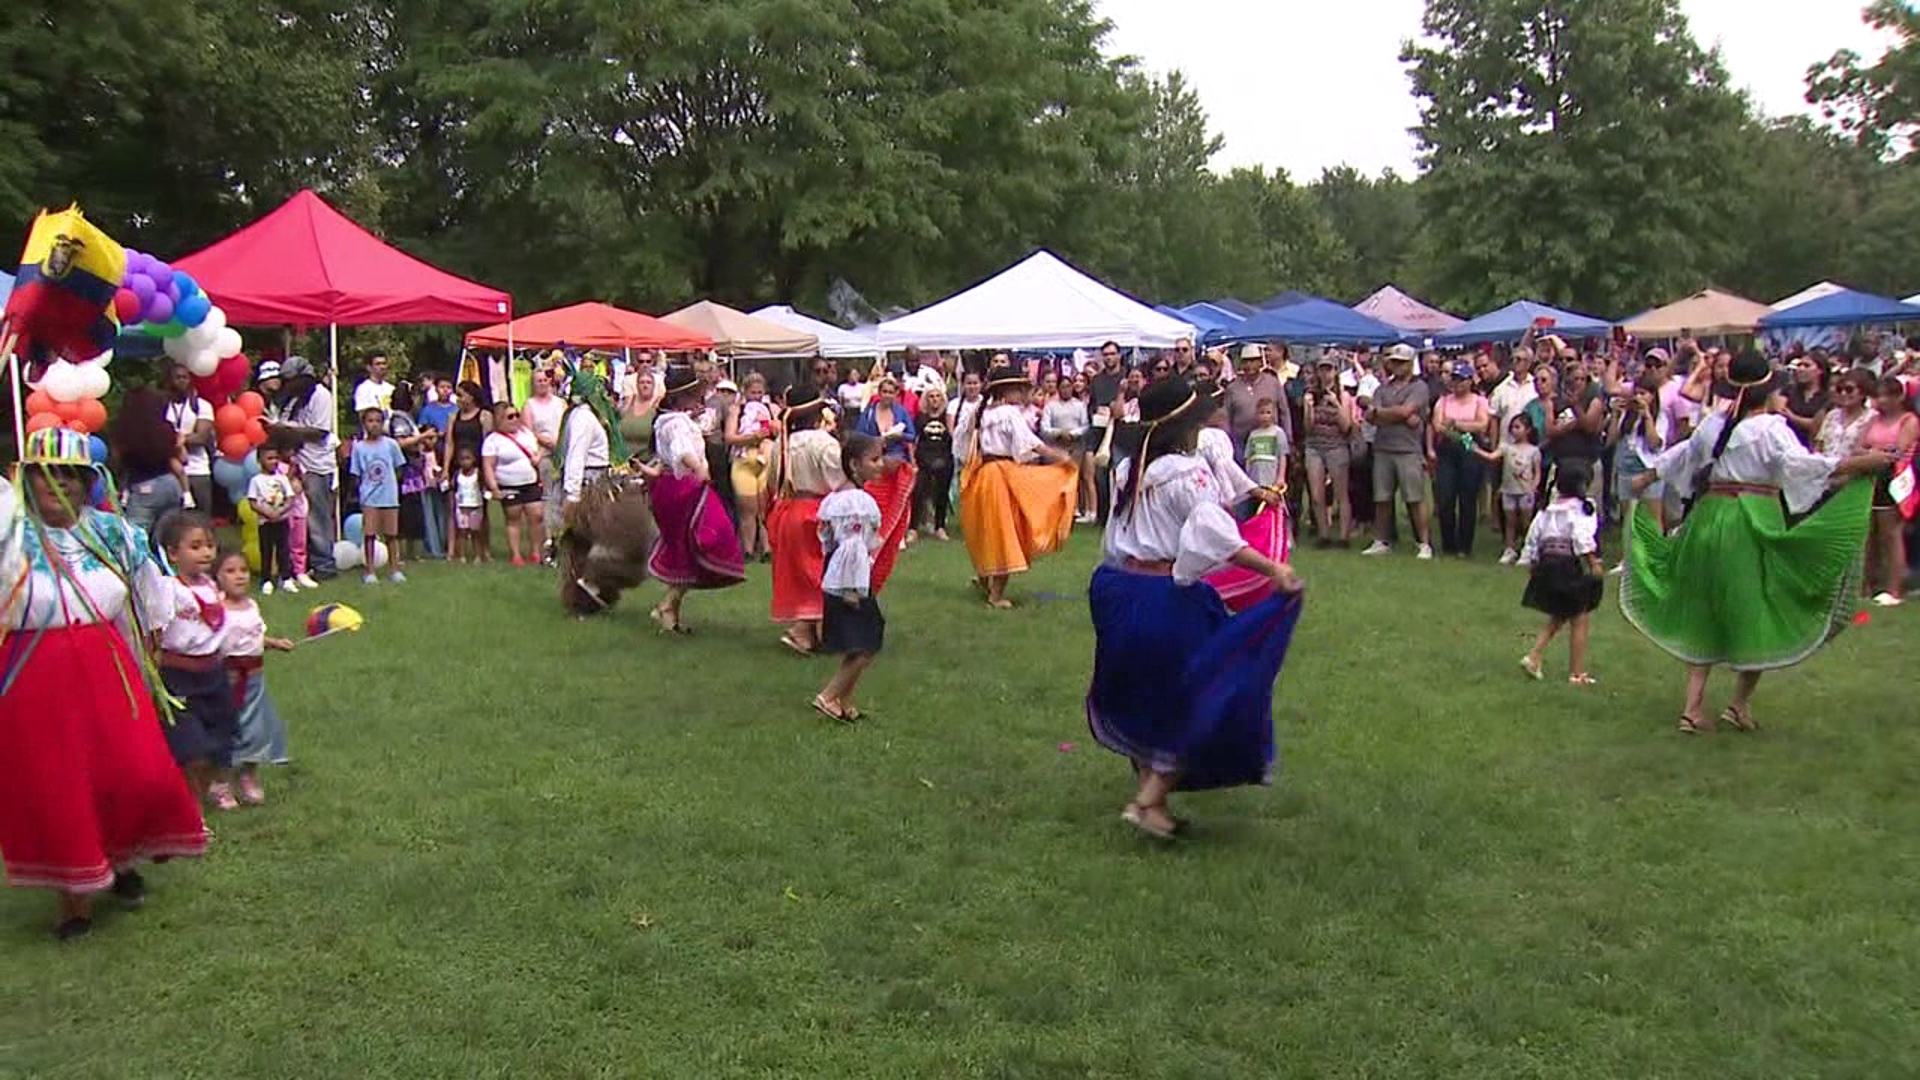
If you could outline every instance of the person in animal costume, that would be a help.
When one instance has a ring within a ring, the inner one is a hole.
[[[556,547],[562,608],[582,618],[612,609],[622,593],[643,583],[648,577],[647,560],[659,533],[645,493],[646,474],[634,464],[604,382],[594,371],[582,368],[567,372],[566,393],[569,404],[556,445],[563,456],[561,469],[564,504]]]

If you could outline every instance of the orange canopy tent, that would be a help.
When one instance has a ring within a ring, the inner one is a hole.
[[[551,347],[564,344],[570,347],[592,349],[622,349],[637,348],[679,350],[711,349],[714,343],[711,337],[638,312],[630,311],[599,302],[585,302],[525,316],[470,332],[464,338],[469,347]]]

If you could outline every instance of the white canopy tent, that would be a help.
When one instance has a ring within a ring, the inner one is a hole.
[[[879,324],[878,346],[889,351],[906,347],[1004,349],[1065,349],[1094,347],[1111,340],[1125,347],[1167,347],[1196,335],[1193,328],[1098,282],[1043,249],[992,278],[926,308]]]
[[[874,328],[870,327],[860,330],[848,330],[808,316],[787,305],[770,305],[748,313],[755,317],[783,325],[791,329],[814,335],[819,341],[819,355],[833,359],[872,357],[879,354],[879,350],[874,340]]]
[[[1782,311],[1844,291],[1845,287],[1830,281],[1822,281],[1769,305],[1769,311],[1776,312]]]

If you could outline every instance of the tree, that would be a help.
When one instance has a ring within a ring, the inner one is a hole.
[[[1404,52],[1416,92],[1424,101],[1418,132],[1426,169],[1420,192],[1436,300],[1473,311],[1527,296],[1602,314],[1624,314],[1698,288],[1729,258],[1741,181],[1732,164],[1746,115],[1745,102],[1730,89],[1717,56],[1694,43],[1674,0],[1429,0],[1423,25],[1430,44],[1410,44]]]
[[[1896,43],[1878,61],[1869,64],[1854,50],[1841,50],[1823,63],[1809,68],[1807,101],[1822,107],[1824,115],[1877,157],[1894,150],[1902,154],[1913,152],[1912,136],[1920,125],[1920,10],[1904,0],[1874,0],[1862,13],[1868,25],[1893,35]]]
[[[1414,186],[1389,169],[1377,178],[1367,177],[1348,165],[1325,170],[1309,189],[1333,230],[1351,252],[1351,259],[1342,269],[1334,295],[1356,301],[1384,284],[1405,280],[1421,219]]]

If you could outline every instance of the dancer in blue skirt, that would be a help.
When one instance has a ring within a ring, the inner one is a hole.
[[[1202,790],[1269,782],[1275,760],[1271,694],[1302,607],[1301,582],[1288,564],[1270,559],[1250,547],[1224,503],[1210,468],[1195,447],[1212,399],[1197,394],[1183,378],[1157,382],[1142,395],[1140,420],[1125,433],[1138,447],[1113,473],[1113,507],[1105,537],[1105,561],[1092,578],[1089,600],[1096,637],[1094,672],[1087,699],[1088,726],[1097,742],[1132,761],[1138,786],[1122,819],[1156,838],[1171,839],[1178,827],[1165,802],[1173,790]],[[1235,616],[1203,577],[1228,564],[1267,575],[1275,594]]]

